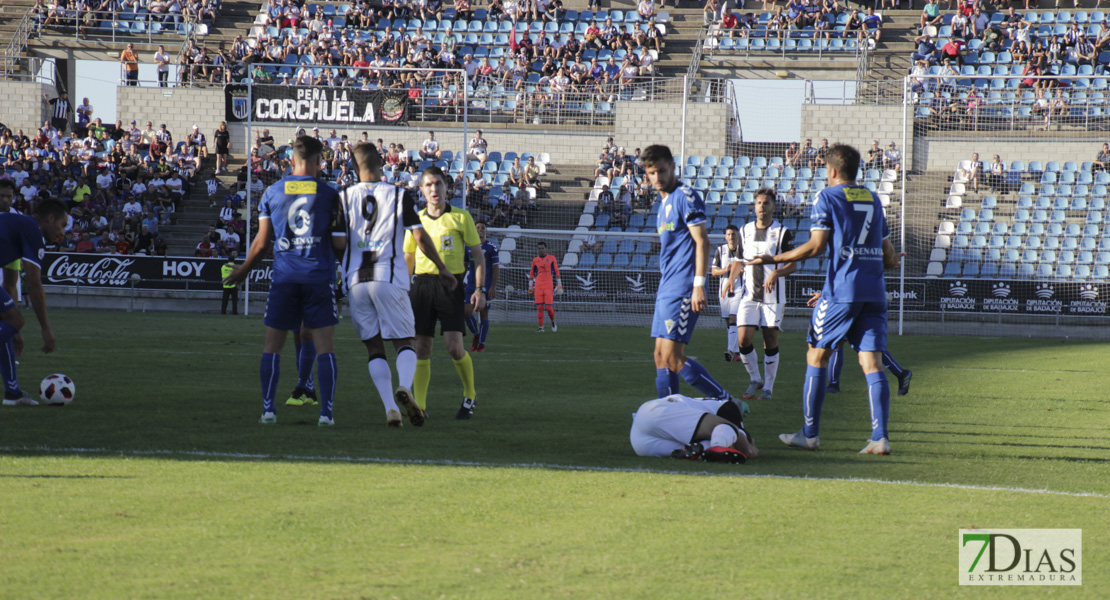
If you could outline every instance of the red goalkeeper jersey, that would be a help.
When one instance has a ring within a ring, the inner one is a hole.
[[[549,254],[542,257],[534,257],[531,268],[531,276],[534,281],[535,288],[540,289],[553,289],[553,278],[560,277],[557,261],[552,255]]]

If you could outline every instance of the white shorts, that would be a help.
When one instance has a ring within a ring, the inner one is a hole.
[[[674,450],[681,449],[691,442],[701,420],[707,414],[714,414],[727,401],[695,399],[676,394],[670,396],[645,402],[634,415],[630,436],[631,445],[638,456],[669,457]]]
[[[781,328],[785,306],[781,304],[768,304],[747,300],[742,300],[738,303],[737,312],[737,326],[750,326],[774,328]]]
[[[415,334],[414,316],[408,292],[397,285],[387,282],[372,281],[357,283],[351,287],[348,296],[353,325],[361,340],[365,341],[379,335],[386,340],[412,338]]]
[[[739,294],[734,294],[732,297],[718,298],[720,303],[721,317],[726,319],[730,316],[736,314],[741,297]]]

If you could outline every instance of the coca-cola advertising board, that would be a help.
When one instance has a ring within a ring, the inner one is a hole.
[[[83,287],[122,288],[133,286],[144,289],[179,290],[221,290],[221,267],[226,263],[225,259],[190,257],[154,257],[139,255],[106,255],[75,253],[46,253],[43,266],[43,283],[49,285],[74,285]],[[252,288],[259,284],[269,285],[271,269],[268,261],[251,272],[250,281]]]

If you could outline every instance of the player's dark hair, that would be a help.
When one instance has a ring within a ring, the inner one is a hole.
[[[730,223],[726,228],[726,232],[727,231],[731,230],[737,233],[739,233],[739,228],[735,225]]]
[[[841,180],[854,183],[855,182],[860,163],[860,153],[854,147],[844,144],[838,143],[831,146],[827,154],[826,160],[829,165],[837,170]]]
[[[768,187],[764,187],[757,190],[754,195],[755,198],[764,197],[768,199],[773,202],[777,202],[777,192],[773,189]]]
[[[382,166],[382,159],[376,148],[372,144],[361,142],[354,146],[352,153],[360,170],[367,170],[373,173],[380,170]]]
[[[547,246],[546,242],[542,241],[541,241],[537,243],[537,247],[542,246],[545,248],[547,247]]]
[[[8,179],[0,179],[0,187],[5,187],[9,188],[12,192],[14,194],[18,191],[14,180]]]
[[[424,177],[429,176],[438,177],[446,184],[449,180],[448,178],[441,168],[437,166],[429,166],[423,170],[421,176],[420,181],[422,181]]]
[[[50,198],[38,200],[33,210],[33,215],[38,218],[44,220],[50,217],[60,218],[64,218],[69,214],[65,204],[58,199]]]
[[[294,142],[293,148],[295,155],[301,162],[305,163],[309,162],[313,158],[317,158],[321,156],[323,152],[323,147],[321,141],[309,136],[298,136]]]
[[[662,162],[674,162],[673,156],[669,147],[662,145],[651,145],[646,148],[641,155],[641,159],[644,166],[653,166]]]

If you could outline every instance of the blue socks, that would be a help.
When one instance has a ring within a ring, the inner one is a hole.
[[[843,365],[844,352],[842,347],[838,347],[834,351],[829,360],[828,367],[829,374],[828,385],[833,386],[839,386],[839,382]]]
[[[315,364],[317,356],[314,342],[310,341],[302,341],[297,357],[298,380],[297,387],[306,389],[311,391],[315,391],[313,376],[313,368]]]
[[[821,410],[825,395],[825,382],[827,375],[828,368],[815,367],[807,365],[806,376],[803,391],[803,407],[804,421],[803,432],[806,438],[813,438],[818,436]]]
[[[479,323],[477,313],[473,313],[467,317],[465,321],[468,328],[473,335],[479,335]]]
[[[901,379],[904,374],[904,370],[889,351],[883,349],[882,360],[883,366],[889,370],[896,378]]]
[[[871,440],[876,441],[889,436],[887,430],[889,411],[890,389],[885,371],[879,371],[865,375],[868,386],[868,399],[870,408],[872,432]]]
[[[688,359],[678,375],[690,385],[703,393],[706,397],[717,398],[723,398],[727,396],[727,393],[721,385],[710,375],[708,371],[693,359]]]
[[[671,371],[667,368],[657,368],[656,384],[658,397],[662,398],[678,392],[679,382],[678,374]]]
[[[0,345],[0,373],[3,379],[5,397],[13,399],[20,397],[21,391],[18,385],[18,381],[16,371],[16,357],[14,349],[14,342],[10,339]]]
[[[334,352],[317,356],[319,364],[320,390],[320,396],[319,400],[321,404],[320,417],[332,418],[332,412],[334,399],[335,387],[337,379],[337,367],[336,358]]]
[[[268,353],[263,353],[260,368],[260,375],[262,392],[264,404],[264,412],[272,413],[276,413],[275,398],[278,380],[280,373],[280,354]]]
[[[481,344],[485,344],[490,325],[490,321],[488,319],[484,319],[480,321],[479,342]]]

